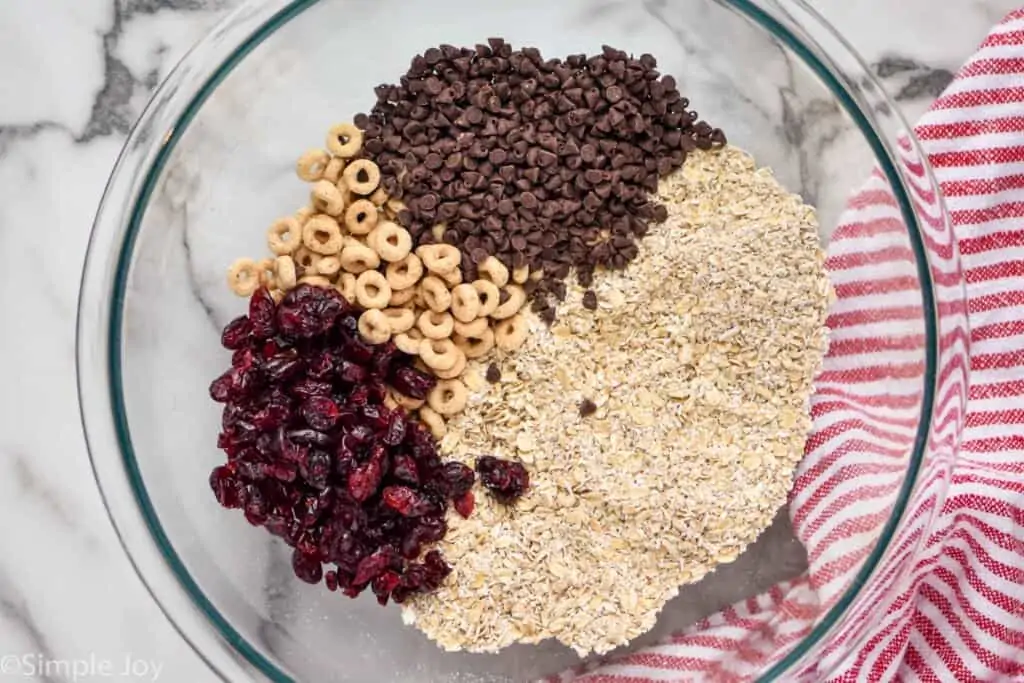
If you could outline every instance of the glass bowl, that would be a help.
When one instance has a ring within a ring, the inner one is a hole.
[[[205,481],[222,456],[214,445],[220,415],[206,388],[226,362],[218,331],[245,306],[224,287],[224,268],[239,254],[262,253],[263,226],[302,203],[305,193],[292,171],[297,153],[319,143],[327,127],[373,105],[373,87],[403,74],[411,56],[437,44],[471,45],[500,35],[516,46],[535,45],[549,56],[598,51],[604,43],[635,53],[652,52],[701,114],[817,208],[839,298],[831,317],[832,349],[811,404],[821,429],[806,449],[816,464],[800,470],[788,509],[742,557],[682,591],[665,609],[656,628],[633,645],[652,643],[735,602],[763,606],[797,585],[805,592],[801,620],[767,619],[758,632],[764,656],[722,652],[717,671],[739,671],[741,680],[826,675],[852,653],[904,585],[942,499],[960,433],[966,352],[962,272],[936,184],[905,124],[861,60],[812,10],[798,0],[520,0],[516,2],[363,0],[259,0],[242,5],[196,45],[157,91],[121,153],[98,212],[83,278],[78,321],[78,372],[83,419],[97,480],[127,554],[166,615],[218,675],[230,681],[523,681],[580,664],[572,651],[559,645],[513,646],[495,655],[446,653],[401,621],[397,608],[379,609],[370,598],[343,600],[293,579],[285,545],[218,507]],[[856,505],[818,510],[817,528],[807,528],[806,514],[827,490]],[[863,497],[862,463],[882,458],[869,496]],[[827,425],[835,405],[854,411],[851,424]],[[823,460],[818,452],[833,437],[844,442]],[[863,364],[864,344],[884,353]],[[864,309],[869,296],[880,308]]]

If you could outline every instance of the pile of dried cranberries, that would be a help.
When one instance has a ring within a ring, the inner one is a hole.
[[[277,304],[266,289],[258,289],[250,300],[249,313],[230,322],[223,331],[222,345],[233,352],[231,368],[210,384],[211,398],[225,404],[218,444],[229,460],[213,470],[209,481],[219,503],[226,508],[241,508],[250,524],[262,526],[294,548],[292,563],[296,576],[312,584],[324,581],[327,587],[354,598],[369,586],[381,604],[405,601],[410,595],[435,590],[451,570],[436,549],[421,555],[423,547],[441,540],[447,531],[445,516],[449,502],[465,517],[473,510],[474,470],[458,462],[442,462],[431,434],[399,408],[391,409],[384,405],[389,386],[409,397],[424,398],[437,380],[413,367],[414,358],[398,351],[393,344],[369,345],[360,338],[356,325],[360,312],[335,290],[299,285]],[[528,485],[526,471],[488,457],[477,464],[484,484],[504,501],[516,498]]]

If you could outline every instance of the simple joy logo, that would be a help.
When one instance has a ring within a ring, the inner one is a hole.
[[[92,654],[82,658],[64,659],[53,658],[40,653],[26,653],[21,655],[10,654],[0,657],[0,676],[34,678],[49,680],[62,680],[74,683],[104,679],[117,679],[154,682],[159,681],[164,665],[158,661],[135,658],[130,653],[120,658],[111,659]]]

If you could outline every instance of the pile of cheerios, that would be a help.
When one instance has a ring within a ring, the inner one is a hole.
[[[492,255],[475,267],[479,279],[463,283],[462,253],[450,244],[425,244],[414,249],[410,233],[396,222],[404,202],[389,197],[380,185],[381,173],[375,162],[360,157],[364,133],[352,123],[341,123],[329,129],[325,149],[312,149],[301,156],[295,168],[299,178],[311,184],[309,203],[291,215],[277,219],[267,231],[267,244],[276,257],[259,260],[240,258],[229,267],[228,284],[238,296],[250,297],[260,286],[267,287],[277,301],[298,284],[335,288],[351,303],[363,309],[358,325],[359,334],[370,344],[394,343],[399,350],[418,357],[420,365],[441,380],[425,401],[392,393],[391,401],[417,414],[439,440],[446,433],[445,420],[464,410],[469,392],[461,379],[469,359],[485,358],[494,348],[511,352],[523,345],[529,328],[521,311],[528,297],[524,288],[531,274],[527,266],[511,270]],[[445,226],[437,225],[438,240]]]

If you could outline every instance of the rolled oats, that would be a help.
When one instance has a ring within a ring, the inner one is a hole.
[[[824,270],[814,211],[736,147],[716,152],[694,152],[680,171],[663,180],[659,193],[670,219],[643,239],[639,258],[624,271],[601,273],[588,292],[571,287],[557,324],[549,329],[532,313],[524,314],[531,331],[521,348],[488,367],[471,362],[469,367],[492,382],[472,384],[466,411],[451,420],[441,447],[447,456],[470,464],[480,454],[521,460],[529,468],[532,487],[516,506],[505,506],[480,493],[471,518],[449,515],[450,533],[439,546],[455,570],[438,592],[413,598],[403,616],[447,650],[494,651],[516,642],[535,643],[552,637],[583,654],[605,652],[646,632],[681,584],[698,581],[720,563],[732,562],[769,524],[786,499],[810,424],[807,401],[827,343],[824,322],[831,290]]]

